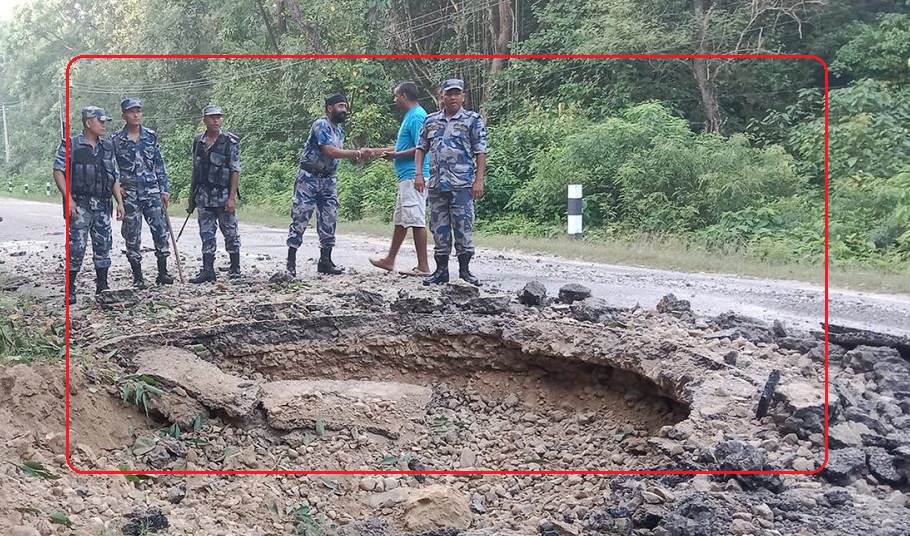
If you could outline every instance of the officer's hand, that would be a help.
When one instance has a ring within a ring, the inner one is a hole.
[[[168,193],[162,193],[161,195],[161,199],[164,210],[167,210],[169,206],[170,201],[170,197]]]
[[[117,221],[122,221],[124,217],[125,213],[124,209],[122,205],[118,204],[116,207],[116,217]]]
[[[484,194],[484,186],[482,181],[475,181],[472,187],[471,191],[472,199],[476,200],[482,198]]]
[[[396,157],[394,151],[384,151],[381,156],[385,159],[389,161],[393,161]]]
[[[229,213],[234,213],[236,206],[236,199],[232,197],[229,197],[226,204],[225,210]]]
[[[414,186],[415,190],[421,193],[425,190],[426,184],[423,176],[419,173],[415,175],[415,179]]]
[[[69,200],[68,211],[68,218],[71,220],[76,217],[77,211],[77,206],[75,201],[71,196]],[[64,211],[66,212],[66,207],[64,207]]]

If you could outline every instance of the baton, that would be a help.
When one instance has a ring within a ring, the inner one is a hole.
[[[171,222],[166,209],[164,209],[164,214],[168,229],[171,239],[174,250],[174,254],[181,284],[184,284],[184,279],[180,257],[179,252],[177,249],[177,243],[173,233],[172,226]],[[184,225],[187,223],[185,221]]]
[[[184,230],[190,217],[192,214],[192,212],[189,212],[182,226],[180,231],[177,236],[175,242],[178,241]]]

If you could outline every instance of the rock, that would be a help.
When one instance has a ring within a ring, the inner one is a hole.
[[[873,371],[879,390],[882,394],[890,394],[897,397],[905,398],[910,396],[910,364],[898,354],[880,360],[873,365]]]
[[[782,322],[776,319],[772,322],[772,326],[771,330],[774,337],[779,338],[785,338],[789,336]]]
[[[474,493],[471,497],[471,501],[469,507],[471,511],[478,514],[482,514],[486,513],[485,500],[484,496],[478,493]]]
[[[225,373],[217,366],[201,359],[191,352],[177,348],[167,346],[141,352],[135,358],[139,365],[137,373],[150,376],[161,382],[165,387],[178,386],[189,396],[207,408],[221,410],[233,417],[244,417],[250,414],[257,403],[259,388],[256,384],[235,376]],[[167,410],[168,388],[156,403],[163,409],[163,413]]]
[[[835,507],[839,507],[851,502],[852,502],[852,497],[849,491],[841,488],[828,491],[824,493],[824,497],[830,506]]]
[[[727,441],[717,445],[714,451],[714,457],[722,471],[761,471],[772,470],[767,464],[765,451],[737,441]],[[779,475],[765,474],[746,475],[738,473],[735,477],[745,490],[756,490],[763,487],[778,494],[783,490],[783,481]]]
[[[732,366],[735,366],[739,355],[737,351],[732,350],[725,353],[723,357],[724,362]]]
[[[408,297],[404,298],[400,298],[390,304],[392,311],[403,314],[420,313],[430,313],[442,311],[442,305],[437,299],[428,297],[415,297],[413,298]]]
[[[510,296],[486,296],[473,299],[464,307],[475,314],[492,315],[502,314],[509,310]]]
[[[892,348],[886,347],[859,346],[847,352],[844,358],[844,365],[851,367],[856,373],[871,372],[876,363],[883,360],[888,360],[894,358],[900,358],[898,351]]]
[[[813,385],[801,382],[788,382],[777,386],[773,397],[772,408],[775,408],[774,419],[784,433],[791,432],[796,433],[800,439],[806,439],[811,433],[822,433],[824,429],[824,393],[822,385]]]
[[[545,304],[547,296],[547,291],[545,286],[539,282],[533,281],[525,285],[518,294],[519,303],[530,306],[539,306]]]
[[[577,536],[580,534],[580,530],[577,526],[557,520],[547,520],[542,522],[537,526],[542,535],[551,536]]]
[[[156,469],[163,469],[170,463],[172,459],[170,454],[164,446],[158,443],[152,450],[145,454],[145,459],[149,466]]]
[[[894,459],[894,465],[896,470],[905,480],[910,481],[910,444],[893,449]]]
[[[388,507],[405,502],[408,498],[409,493],[407,488],[396,487],[396,488],[390,490],[382,493],[374,494],[368,497],[367,502],[372,509],[379,509]]]
[[[322,419],[327,428],[336,430],[356,427],[394,439],[399,437],[403,427],[412,420],[421,418],[432,397],[432,389],[423,386],[391,382],[340,380],[285,380],[265,383],[261,387],[261,403],[266,412],[269,425],[279,430],[290,430],[307,426],[313,426],[317,419]],[[379,404],[386,408],[379,412],[374,411],[373,406]]]
[[[458,306],[464,306],[469,302],[480,297],[480,290],[475,286],[466,283],[460,280],[457,280],[444,286],[442,290],[443,301],[452,303]]]
[[[615,309],[609,306],[607,302],[602,299],[594,297],[590,297],[583,300],[572,303],[570,309],[572,316],[578,320],[592,322],[600,322],[609,318]]]
[[[461,450],[460,457],[460,467],[461,469],[474,467],[476,463],[476,454],[470,449],[465,447]]]
[[[661,504],[665,502],[664,498],[654,493],[647,491],[642,491],[641,494],[644,501],[649,504]]]
[[[173,504],[178,504],[183,501],[186,496],[186,489],[184,485],[180,485],[178,486],[174,486],[168,489],[168,501]]]
[[[368,309],[375,310],[381,309],[384,303],[383,295],[381,294],[362,289],[358,289],[354,294],[355,302],[358,306]]]
[[[898,471],[895,462],[895,457],[888,453],[884,448],[878,447],[870,447],[865,450],[867,459],[867,466],[871,474],[880,482],[886,483],[895,486],[901,485],[906,480]]]
[[[829,440],[831,448],[861,447],[863,444],[862,434],[871,434],[872,432],[867,426],[861,423],[848,421],[829,427]]]
[[[96,295],[96,301],[101,308],[107,310],[121,310],[131,308],[139,304],[139,298],[137,292],[133,289],[122,289],[118,290],[107,290]]]
[[[340,527],[334,536],[391,536],[391,532],[386,522],[380,519],[374,517],[361,521],[356,521],[347,525]]]
[[[866,458],[865,454],[861,449],[855,448],[846,448],[844,449],[833,449],[829,451],[829,459],[827,464],[820,473],[821,476],[833,484],[842,485],[848,485],[866,472]]]
[[[774,521],[774,514],[770,507],[766,504],[762,503],[754,507],[754,511],[755,515],[762,519],[769,521]]]
[[[580,301],[586,299],[591,296],[591,291],[588,287],[575,283],[571,283],[560,288],[558,292],[559,299],[562,303],[571,304],[576,301]]]
[[[268,280],[270,284],[277,285],[286,285],[293,282],[294,278],[290,274],[285,271],[281,271],[273,274]]]
[[[452,488],[440,485],[432,485],[413,491],[404,504],[404,524],[409,530],[416,531],[448,527],[459,529],[465,529],[469,528],[473,519],[468,500],[462,493]]]
[[[15,526],[7,529],[8,536],[41,536],[40,532],[36,529],[32,527],[26,526]]]
[[[731,524],[729,528],[729,534],[737,536],[742,536],[755,533],[756,528],[751,522],[741,519],[734,519]]]
[[[660,313],[687,312],[691,311],[691,306],[689,301],[685,300],[678,300],[674,294],[667,294],[661,298],[656,307],[656,310]]]
[[[360,489],[364,491],[371,491],[375,490],[378,484],[377,480],[368,477],[362,479],[359,484]]]
[[[164,516],[159,508],[153,507],[135,510],[131,513],[124,516],[131,520],[122,528],[122,533],[126,535],[137,536],[145,536],[150,533],[160,531],[169,527],[168,519]]]
[[[711,536],[723,534],[727,534],[731,519],[724,506],[725,502],[715,500],[709,493],[697,492],[682,500],[675,509],[668,514],[661,522],[660,526],[668,531],[671,536]]]

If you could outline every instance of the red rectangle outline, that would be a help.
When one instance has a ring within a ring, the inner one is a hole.
[[[741,474],[811,475],[819,473],[827,466],[829,455],[828,434],[829,320],[828,301],[829,297],[828,188],[828,155],[829,71],[825,61],[815,55],[795,54],[642,54],[638,55],[616,54],[597,54],[565,55],[557,54],[523,55],[454,54],[450,55],[338,54],[274,54],[254,55],[232,54],[84,54],[73,57],[67,64],[65,80],[66,86],[66,131],[69,136],[70,70],[75,62],[81,59],[149,59],[162,58],[185,59],[808,59],[818,61],[824,70],[824,296],[824,457],[822,465],[811,471],[679,471],[663,470],[649,471],[593,470],[589,471],[557,470],[523,471],[469,470],[385,471],[353,470],[262,471],[258,470],[226,471],[145,471],[83,470],[76,468],[71,459],[70,438],[70,325],[69,304],[66,302],[66,424],[65,437],[67,466],[76,474],[141,474],[145,475],[196,474],[218,475],[229,474],[331,475],[338,474],[365,475],[402,475],[425,474],[454,475],[492,474],[499,475],[551,475],[574,474],[609,475],[637,474],[658,475],[684,474],[691,475],[705,474],[712,475]],[[69,218],[66,218],[66,270],[69,271]],[[65,143],[67,174],[69,176],[69,143]],[[68,215],[69,185],[67,180],[66,206]],[[64,278],[67,292],[69,287],[68,276]]]

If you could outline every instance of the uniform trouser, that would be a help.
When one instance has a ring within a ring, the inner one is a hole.
[[[304,171],[300,171],[295,181],[295,189],[291,209],[291,222],[286,246],[297,249],[302,245],[303,236],[313,212],[317,210],[317,232],[321,248],[333,248],[335,244],[335,236],[337,224],[338,201],[337,194],[337,178],[333,176],[322,178],[315,177]]]
[[[224,207],[198,207],[198,220],[203,254],[214,254],[217,248],[216,237],[216,230],[220,228],[225,244],[225,250],[229,253],[238,253],[240,248],[240,241],[238,225],[235,213],[226,211]]]
[[[454,237],[456,254],[469,253],[473,254],[472,234],[474,225],[474,206],[470,186],[452,191],[441,191],[437,188],[428,190],[428,202],[430,214],[430,226],[435,240],[434,255],[439,256],[450,256]]]
[[[69,223],[69,271],[74,272],[79,272],[82,265],[87,247],[89,235],[91,239],[93,252],[93,261],[95,268],[109,268],[111,264],[112,232],[111,224],[112,204],[111,199],[103,200],[84,198],[76,198],[76,213]]]
[[[156,258],[165,258],[169,256],[168,231],[160,194],[152,193],[148,198],[138,199],[137,193],[124,190],[123,199],[125,213],[121,228],[122,235],[126,243],[128,261],[139,262],[141,258],[140,250],[141,246],[142,226],[143,216],[148,224],[153,238]]]

